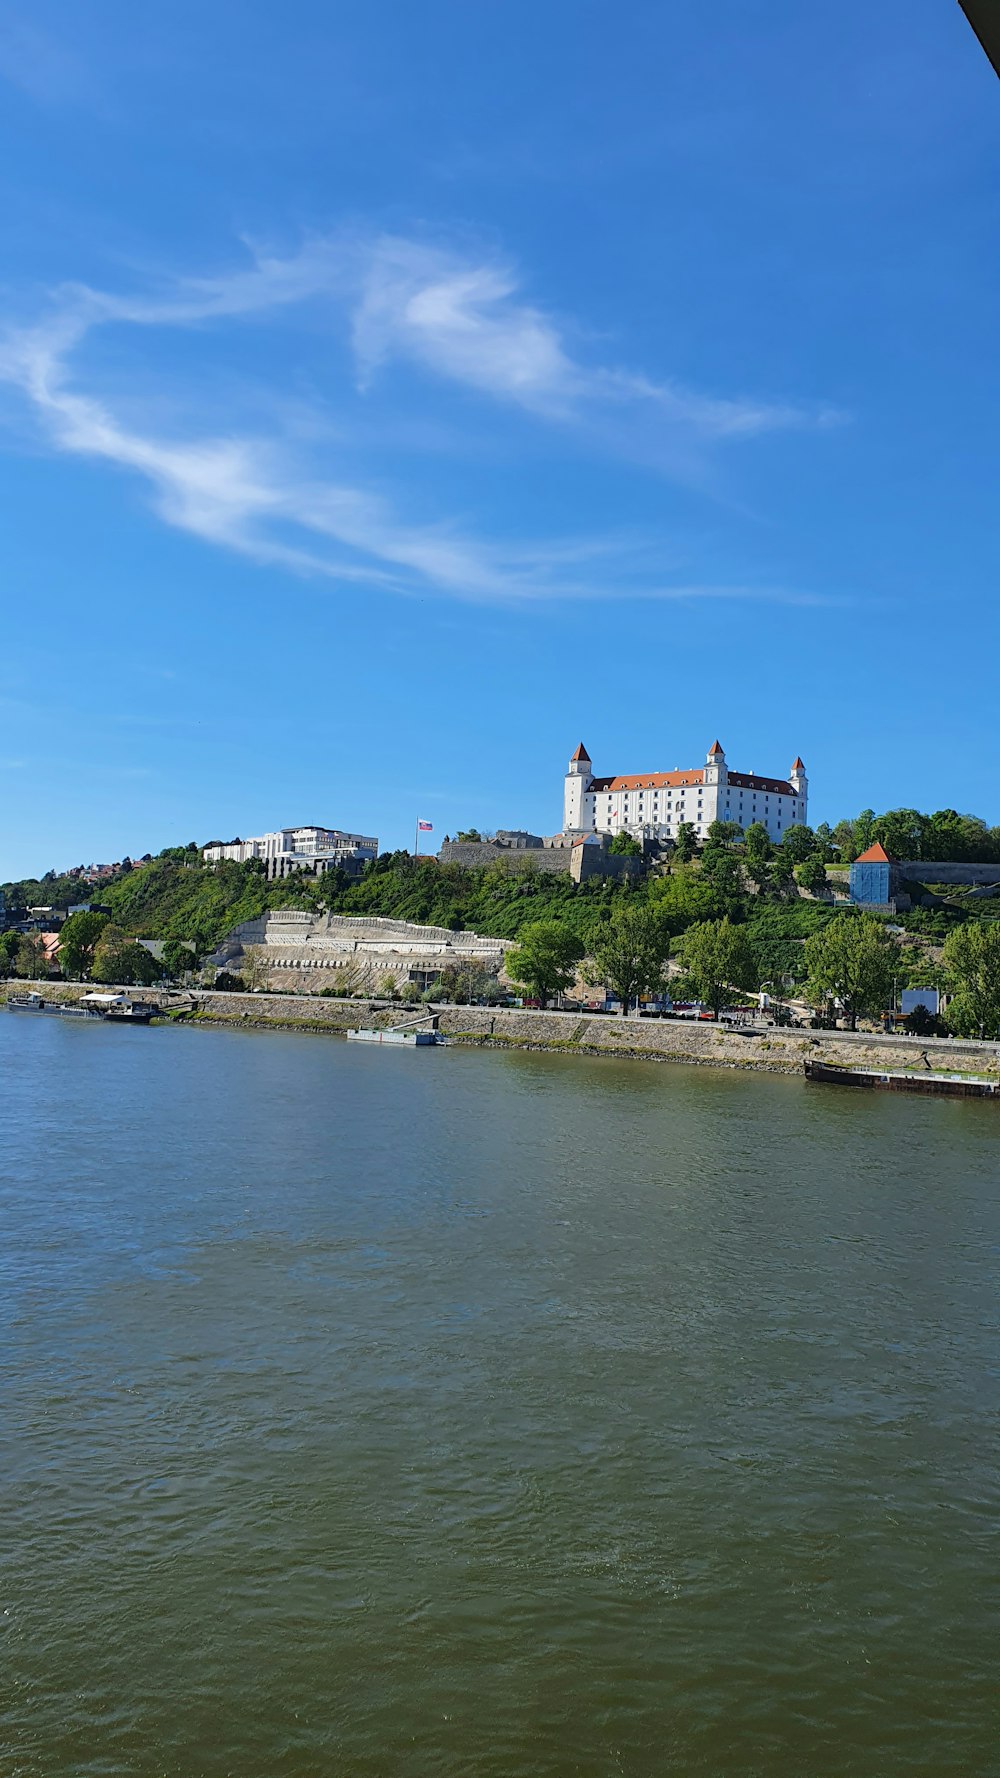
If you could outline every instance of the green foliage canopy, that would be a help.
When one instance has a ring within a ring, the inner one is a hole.
[[[948,1024],[961,1035],[996,1038],[1000,1032],[1000,922],[965,923],[950,933],[943,946],[942,963],[953,994],[948,1010]]]
[[[710,1006],[716,1017],[724,1006],[732,1003],[737,993],[749,991],[757,985],[757,965],[746,928],[735,924],[728,917],[718,921],[702,922],[690,928],[681,941],[679,954],[686,984],[701,1001]]]
[[[824,929],[808,940],[805,947],[811,997],[820,1005],[831,997],[839,1000],[851,1029],[855,1029],[858,1016],[878,1014],[889,1005],[895,979],[905,973],[901,947],[873,915],[844,912],[835,916]]]
[[[65,977],[79,979],[86,975],[92,966],[96,946],[108,922],[108,916],[90,911],[80,911],[68,917],[60,930],[59,963]]]
[[[552,995],[563,991],[575,980],[576,966],[584,954],[584,944],[572,931],[553,921],[539,921],[526,926],[521,933],[519,946],[507,953],[505,961],[506,973],[511,980],[522,985],[545,1006]]]
[[[621,1002],[623,1014],[627,1013],[634,999],[642,993],[655,991],[663,987],[665,966],[670,950],[670,937],[666,921],[652,906],[627,899],[615,910],[610,919],[595,928],[589,946],[591,961],[587,976],[593,983],[607,983]]]

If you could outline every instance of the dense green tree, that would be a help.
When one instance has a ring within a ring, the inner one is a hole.
[[[611,853],[617,856],[638,857],[642,855],[642,847],[639,841],[622,828],[611,841],[609,849]]]
[[[457,843],[473,843],[480,842],[482,838],[480,831],[473,827],[467,830],[459,831],[456,836]]]
[[[685,863],[689,862],[697,855],[698,843],[694,825],[689,822],[680,822],[675,839],[673,856],[678,862]]]
[[[580,939],[570,930],[556,922],[542,920],[525,926],[521,932],[519,945],[507,953],[504,966],[509,979],[523,986],[544,1007],[554,994],[563,992],[575,979],[577,965],[584,953],[584,947]]]
[[[912,809],[903,808],[889,811],[875,819],[873,826],[873,840],[881,844],[892,859],[919,860],[925,856],[925,849],[930,825],[929,818]]]
[[[12,928],[0,934],[0,977],[7,977],[14,971],[18,949],[21,941],[21,934]]]
[[[700,875],[703,881],[710,885],[725,911],[733,911],[738,903],[742,886],[742,876],[740,856],[732,844],[720,836],[713,836],[711,829],[700,857]],[[713,823],[712,827],[722,829],[735,824]]]
[[[670,938],[666,923],[651,906],[633,901],[624,901],[615,911],[609,920],[594,928],[589,947],[588,980],[609,985],[621,1003],[623,1015],[628,1012],[634,999],[643,993],[658,991],[664,984],[665,966],[670,950]]]
[[[163,944],[162,961],[170,977],[176,981],[182,979],[184,975],[196,969],[198,964],[197,953],[181,940],[169,937]]]
[[[857,855],[866,850],[875,842],[875,812],[869,808],[862,811],[855,819],[852,826]]]
[[[650,904],[665,923],[668,934],[677,935],[693,923],[721,917],[726,910],[724,904],[712,883],[691,867],[673,868],[670,875],[654,879],[649,886],[648,895]]]
[[[954,995],[948,1007],[948,1024],[962,1035],[996,1038],[1000,1033],[1000,921],[966,922],[950,933],[943,946],[942,963]]]
[[[766,828],[762,822],[753,822],[747,829],[744,837],[743,862],[746,874],[752,883],[762,890],[767,887],[769,866],[774,854],[774,849]]]
[[[783,898],[793,894],[795,889],[794,866],[790,854],[779,847],[766,869],[764,886],[770,894],[778,898]]]
[[[161,967],[146,948],[130,938],[119,928],[110,923],[105,926],[96,945],[91,970],[92,980],[106,984],[121,986],[150,986],[162,977]]]
[[[95,949],[102,933],[109,922],[107,916],[92,911],[81,911],[68,917],[60,930],[59,964],[66,979],[81,979],[88,973],[93,962]]]
[[[39,980],[48,976],[50,968],[50,961],[48,952],[41,934],[30,934],[20,936],[14,959],[15,974],[24,979]]]
[[[821,852],[814,852],[795,867],[794,874],[796,880],[801,887],[814,894],[821,893],[827,886],[828,882],[825,863]]]
[[[686,984],[698,999],[710,1006],[716,1017],[724,1006],[731,1004],[738,995],[755,988],[758,978],[756,961],[746,928],[725,920],[704,922],[690,928],[680,942],[678,953]]]
[[[792,823],[785,831],[780,843],[780,850],[794,865],[803,863],[815,849],[815,836],[811,828],[801,823]]]
[[[845,913],[837,915],[821,930],[806,941],[805,950],[810,993],[815,1003],[821,1004],[831,998],[839,1000],[850,1029],[855,1030],[858,1016],[879,1014],[890,1005],[894,980],[905,972],[901,948],[879,920],[870,914]]]
[[[834,843],[832,831],[828,823],[824,822],[816,826],[815,833],[816,851],[824,864],[836,863],[836,849]]]
[[[737,821],[715,820],[709,825],[706,836],[706,843],[725,846],[731,846],[741,843],[744,839],[743,829]]]

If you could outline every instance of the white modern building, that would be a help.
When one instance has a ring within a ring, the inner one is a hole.
[[[223,842],[211,842],[203,848],[203,859],[210,864],[226,860],[244,863],[256,858],[264,861],[269,877],[282,876],[293,870],[317,870],[321,872],[339,867],[355,870],[378,855],[378,838],[312,826],[304,826],[273,831],[257,837]]]
[[[591,760],[581,742],[570,761],[564,788],[564,832],[578,834],[628,832],[638,838],[673,840],[682,821],[691,824],[699,837],[703,837],[714,820],[736,822],[744,829],[759,821],[777,842],[791,824],[807,822],[807,776],[801,758],[796,757],[787,780],[730,770],[718,740],[710,748],[703,767],[600,777],[594,774]]]

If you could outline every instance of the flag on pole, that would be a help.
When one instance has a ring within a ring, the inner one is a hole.
[[[433,832],[433,826],[431,822],[422,819],[418,819],[417,826],[419,832]]]

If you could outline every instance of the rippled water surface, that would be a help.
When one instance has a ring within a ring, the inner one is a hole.
[[[999,1772],[996,1425],[999,1110],[993,1106],[846,1094],[779,1078],[632,1063],[434,1050],[391,1052],[280,1034],[106,1028],[0,1013],[0,1768],[7,1778],[169,1774],[171,1778],[517,1778],[521,1775],[710,1774],[726,1778],[983,1774]]]

